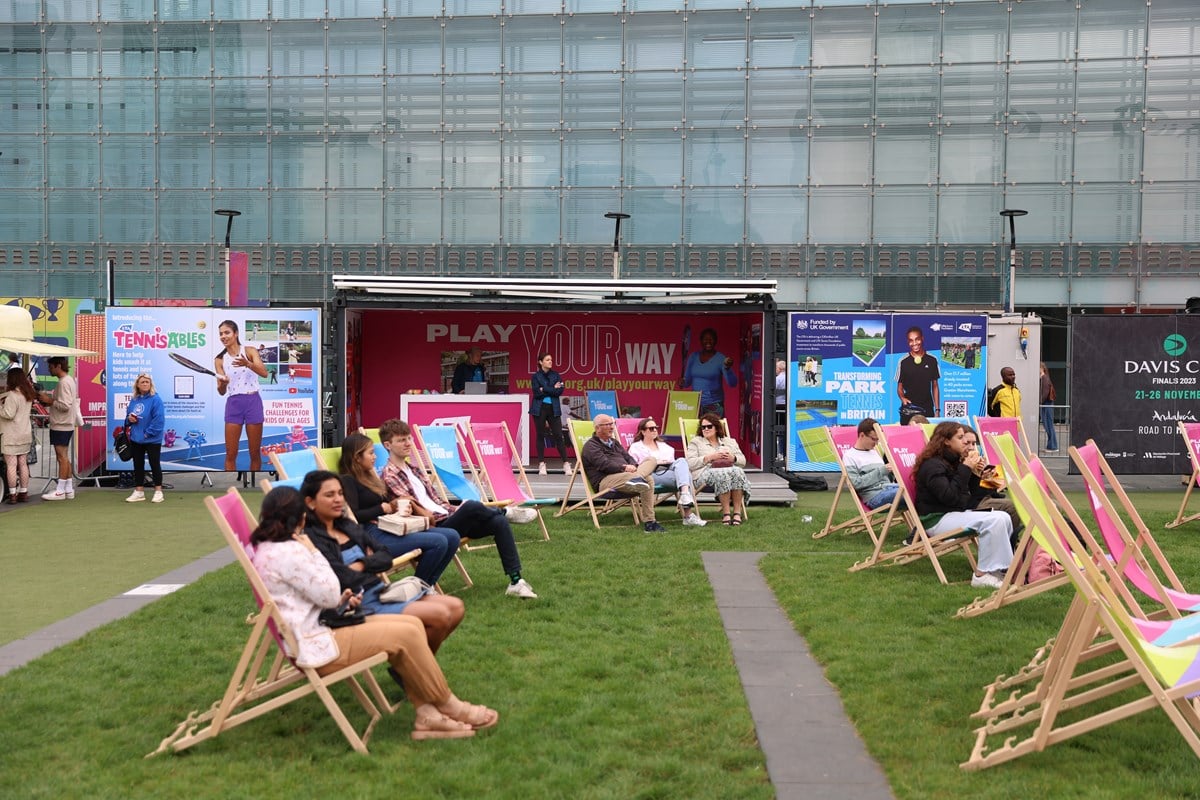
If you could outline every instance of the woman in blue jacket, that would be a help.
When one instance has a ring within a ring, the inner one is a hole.
[[[135,487],[127,502],[141,502],[145,500],[143,488],[145,475],[144,460],[148,456],[155,491],[151,502],[163,503],[162,476],[160,457],[165,425],[163,401],[156,393],[152,379],[148,373],[137,375],[134,386],[134,394],[129,403],[126,420],[129,439],[133,448],[134,481]]]
[[[546,435],[550,436],[561,458],[566,462],[567,454],[561,421],[561,409],[560,398],[563,392],[564,383],[560,375],[553,368],[553,357],[548,353],[541,353],[538,358],[539,367],[531,377],[532,400],[530,414],[535,417],[535,437],[539,463],[539,473],[545,474],[544,456]]]

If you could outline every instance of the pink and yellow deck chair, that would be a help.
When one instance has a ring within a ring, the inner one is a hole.
[[[620,508],[627,507],[632,511],[634,524],[640,524],[640,517],[637,506],[632,497],[613,490],[602,492],[598,491],[588,478],[582,464],[582,449],[586,443],[594,434],[594,426],[591,420],[577,420],[571,419],[568,428],[572,446],[579,457],[579,467],[572,472],[559,509],[554,516],[561,517],[571,512],[585,508],[589,511],[595,528],[600,529],[599,516],[609,514]],[[578,482],[584,493],[583,499],[572,500],[572,492]]]
[[[559,498],[536,498],[523,467],[516,455],[517,449],[505,421],[496,423],[473,423],[466,426],[465,442],[468,452],[482,483],[486,497],[492,501],[506,501],[513,505],[533,510],[545,541],[551,540],[540,510],[544,507],[559,504]]]
[[[1179,510],[1175,519],[1164,526],[1168,529],[1173,529],[1190,522],[1200,519],[1200,511],[1185,516],[1189,502],[1200,481],[1200,423],[1189,423],[1179,420],[1178,425],[1180,433],[1184,440],[1191,468],[1191,475],[1182,500]]]
[[[873,541],[877,541],[880,534],[875,528],[875,524],[888,517],[893,505],[899,502],[899,496],[891,503],[871,509],[864,505],[854,488],[842,456],[856,444],[858,438],[857,425],[824,427],[824,430],[837,460],[841,474],[824,528],[813,534],[813,538],[822,538],[834,532],[843,531],[848,534],[866,530]],[[833,521],[839,509],[839,502],[845,494],[851,498],[855,513],[848,519],[834,526]],[[896,522],[902,522],[902,517],[891,515]]]

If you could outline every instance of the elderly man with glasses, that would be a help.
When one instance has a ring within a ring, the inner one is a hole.
[[[634,497],[644,522],[644,532],[657,533],[665,532],[665,528],[655,520],[652,476],[657,463],[652,458],[639,465],[618,441],[615,436],[615,424],[613,418],[606,414],[599,414],[593,420],[595,434],[582,447],[580,463],[590,483],[600,492],[614,491]]]

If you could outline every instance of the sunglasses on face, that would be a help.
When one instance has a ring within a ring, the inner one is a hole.
[[[649,431],[656,431],[658,430],[657,426],[647,426],[642,430]]]
[[[714,429],[715,427],[714,425],[710,424],[704,424],[699,426],[700,430],[705,430]]]

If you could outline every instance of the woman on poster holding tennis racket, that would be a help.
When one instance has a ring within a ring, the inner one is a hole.
[[[267,376],[267,369],[263,363],[256,348],[240,344],[238,324],[231,320],[225,320],[218,325],[219,339],[226,349],[215,357],[218,393],[223,396],[228,395],[225,410],[225,471],[237,471],[236,462],[243,426],[246,431],[250,461],[249,471],[261,471],[261,448],[264,418],[263,404],[260,396],[258,378]]]

